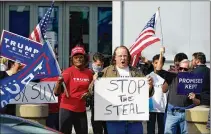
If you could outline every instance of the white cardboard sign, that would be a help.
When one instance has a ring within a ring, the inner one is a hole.
[[[149,87],[147,83],[147,78],[145,77],[137,77],[123,78],[117,77],[115,78],[101,78],[95,81],[94,94],[94,119],[97,120],[149,120]]]
[[[11,101],[10,104],[20,104],[37,103],[58,103],[58,97],[55,96],[53,92],[53,90],[56,84],[56,82],[43,82],[45,81],[37,83],[35,82],[28,82],[30,83],[26,85],[25,89],[16,96],[16,98]]]

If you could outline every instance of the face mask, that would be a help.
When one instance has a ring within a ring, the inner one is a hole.
[[[97,66],[94,64],[92,64],[92,68],[95,73],[97,73],[103,70],[103,67],[99,66]]]

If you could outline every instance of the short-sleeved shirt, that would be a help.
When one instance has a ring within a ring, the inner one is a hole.
[[[93,78],[93,74],[91,70],[87,68],[80,70],[73,66],[69,68],[68,68],[62,73],[67,90],[69,94],[69,98],[66,97],[65,93],[62,94],[61,99],[60,108],[62,108],[73,111],[74,112],[82,112],[86,111],[86,101],[81,98],[83,94],[88,92],[88,88]]]

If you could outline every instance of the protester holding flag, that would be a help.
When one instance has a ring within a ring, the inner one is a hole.
[[[164,134],[165,122],[165,110],[166,110],[168,91],[167,93],[165,92],[168,86],[165,80],[156,74],[156,68],[158,64],[158,62],[162,62],[162,68],[165,62],[165,57],[161,57],[160,54],[158,54],[153,57],[152,62],[154,69],[149,75],[150,76],[154,79],[154,84],[153,82],[154,88],[154,94],[149,100],[149,111],[150,111],[149,115],[149,120],[147,123],[147,133],[150,134],[155,134],[155,125],[157,121],[158,130],[158,134]]]
[[[93,75],[91,70],[87,68],[85,68],[86,63],[85,62],[85,51],[83,47],[77,46],[72,49],[71,54],[71,58],[72,66],[64,70],[62,74],[62,78],[59,79],[54,90],[54,93],[58,95],[62,92],[62,82],[65,82],[69,96],[69,99],[63,92],[61,99],[59,114],[59,130],[63,133],[67,134],[72,133],[72,127],[73,125],[76,132],[76,134],[88,134],[87,114],[86,113],[86,101],[87,100],[83,99],[84,94],[87,94],[89,85],[93,79]]]
[[[177,73],[169,72],[162,70],[162,63],[160,59],[156,68],[156,73],[166,80],[166,81],[168,85],[167,91],[165,91],[165,92],[169,91],[168,100],[167,114],[166,117],[165,128],[164,133],[169,133],[176,134],[178,129],[180,129],[180,133],[185,134],[187,133],[187,123],[185,119],[185,109],[188,109],[200,104],[194,93],[189,93],[187,97],[187,95],[179,95],[177,94],[178,80],[178,75]],[[179,72],[188,72],[190,68],[189,67],[189,62],[186,58],[179,63]],[[161,49],[160,56],[161,57],[163,57],[164,51],[164,49]]]

